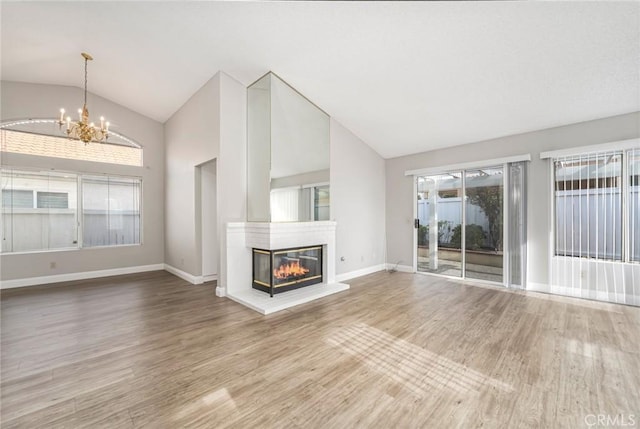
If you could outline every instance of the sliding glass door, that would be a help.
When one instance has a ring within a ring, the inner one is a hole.
[[[417,206],[418,216],[416,222],[418,238],[417,260],[417,271],[422,272],[437,273],[450,276],[462,277],[462,238],[461,234],[462,222],[462,172],[458,171],[439,175],[426,176],[417,178],[418,195]]]
[[[504,284],[511,287],[522,288],[525,283],[526,249],[526,162],[515,162],[497,166],[457,171],[416,177],[417,205],[415,224],[417,237],[416,268],[418,272],[435,273],[449,276],[474,279]],[[509,173],[505,178],[505,171]]]
[[[503,283],[503,208],[504,204],[503,167],[493,167],[476,170],[465,170],[465,277]]]

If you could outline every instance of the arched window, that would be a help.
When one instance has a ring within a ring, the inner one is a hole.
[[[0,126],[0,151],[4,152],[87,161],[136,166],[143,166],[143,149],[138,143],[118,133],[110,131],[109,140],[105,143],[98,143],[92,142],[86,145],[80,141],[67,138],[59,132],[57,119],[23,119],[3,122]]]

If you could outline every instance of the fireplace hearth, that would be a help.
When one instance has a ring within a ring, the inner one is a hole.
[[[252,288],[268,293],[272,296],[279,293],[323,282],[323,246],[319,245],[300,248],[273,250],[253,249],[253,275]]]

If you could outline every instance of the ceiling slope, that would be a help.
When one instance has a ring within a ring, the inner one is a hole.
[[[82,86],[81,50],[96,57],[90,68],[89,90],[163,123],[213,75],[221,69],[247,85],[271,69],[387,158],[640,110],[640,2],[162,2],[2,2],[1,23],[3,80]]]

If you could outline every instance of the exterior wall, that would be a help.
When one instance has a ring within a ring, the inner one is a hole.
[[[528,259],[529,274],[528,278],[530,283],[547,284],[549,280],[549,250],[551,225],[550,202],[550,173],[548,160],[540,160],[540,152],[630,139],[640,136],[640,112],[627,114],[485,141],[386,160],[386,192],[388,197],[386,206],[387,262],[396,264],[399,260],[401,265],[412,266],[413,256],[413,206],[416,200],[413,190],[412,178],[404,175],[407,170],[433,167],[498,158],[530,153],[532,157],[529,170],[528,205],[528,229],[527,234],[529,238]]]
[[[51,252],[35,252],[0,255],[2,281],[39,277],[157,265],[164,263],[164,160],[163,129],[162,124],[93,94],[89,94],[88,103],[93,114],[106,116],[113,125],[113,130],[121,133],[141,144],[144,150],[144,165],[140,167],[44,157],[22,154],[3,153],[1,162],[3,166],[47,171],[51,170],[141,177],[143,181],[143,245],[66,250]],[[23,118],[55,118],[61,106],[72,108],[82,101],[83,93],[79,88],[51,85],[32,84],[1,81],[1,117],[3,121]]]

